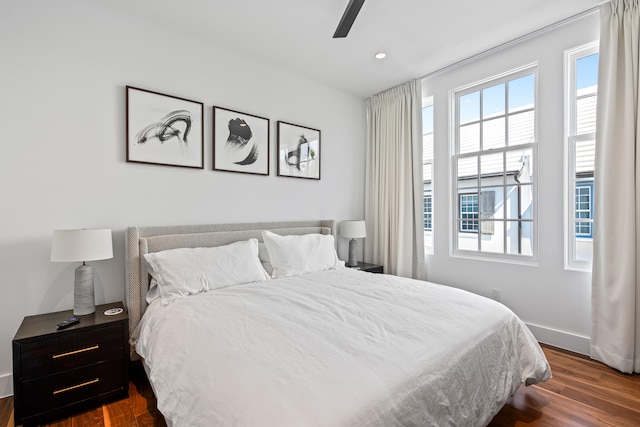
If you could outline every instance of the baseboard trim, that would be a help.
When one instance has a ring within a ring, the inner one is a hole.
[[[539,342],[584,355],[589,356],[590,354],[590,338],[537,325],[529,323],[527,323],[527,326]]]
[[[0,375],[0,398],[2,398],[13,395],[13,382],[12,373],[7,373],[9,374]]]

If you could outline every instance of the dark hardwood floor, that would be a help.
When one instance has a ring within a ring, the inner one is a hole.
[[[494,427],[547,426],[560,427],[597,426],[640,427],[640,375],[626,375],[588,358],[548,346],[542,346],[552,368],[554,378],[544,383],[528,387],[522,386],[506,404],[488,426]],[[132,367],[128,398],[45,425],[59,427],[103,426],[108,427],[167,426],[156,408],[156,400],[140,365]],[[0,399],[0,426],[13,427],[13,398]]]
[[[580,355],[544,345],[543,349],[551,365],[553,378],[546,382],[528,387],[522,386],[509,400],[488,426],[492,427],[533,426],[539,427],[546,426],[578,427],[589,426],[640,427],[640,375],[631,375],[623,374],[601,363]]]

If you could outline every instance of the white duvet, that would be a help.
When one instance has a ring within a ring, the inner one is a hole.
[[[239,285],[182,298],[164,306],[158,300],[150,305],[133,337],[137,352],[143,357],[161,411],[170,426],[481,426],[487,424],[521,383],[531,384],[551,378],[550,369],[544,354],[528,329],[508,308],[494,301],[457,289],[425,282],[346,269],[338,269],[252,284]]]

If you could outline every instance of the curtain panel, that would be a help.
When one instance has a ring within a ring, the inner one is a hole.
[[[639,64],[640,9],[639,0],[614,0],[601,7],[601,31],[600,38],[595,169],[594,240],[594,253],[592,275],[592,311],[591,356],[625,373],[640,372],[640,256],[639,238],[640,234],[640,155],[638,133],[640,122],[638,102],[639,78],[638,74]]]
[[[365,218],[368,230],[365,242],[365,254],[369,262],[384,265],[385,272],[405,277],[424,279],[424,256],[423,207],[421,85],[419,81],[412,81],[391,89],[367,99],[366,104],[367,125],[366,146]]]

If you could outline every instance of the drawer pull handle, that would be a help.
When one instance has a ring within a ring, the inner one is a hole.
[[[96,379],[79,384],[65,388],[53,391],[53,395],[55,395],[69,391],[82,387],[97,383],[99,382],[99,378],[96,378]]]
[[[90,347],[65,353],[59,354],[54,354],[51,359],[55,359],[72,355],[88,351],[95,350],[99,349],[99,345],[95,345],[91,347]]]

